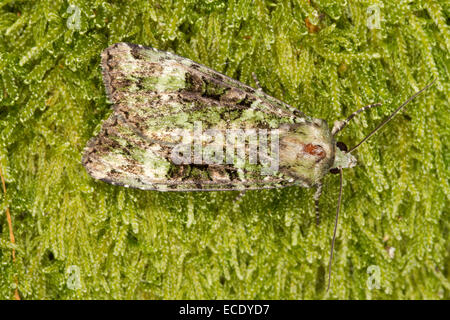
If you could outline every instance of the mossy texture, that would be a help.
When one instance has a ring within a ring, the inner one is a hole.
[[[348,299],[449,299],[449,196],[448,173],[449,149],[449,50],[448,3],[441,1],[346,1],[320,0],[264,1],[260,0],[202,1],[22,1],[0,0],[0,162],[8,193],[0,195],[0,298],[13,299],[16,282],[21,299],[225,299]],[[362,114],[339,137],[351,147],[405,99],[435,77],[436,84],[410,104],[407,109],[357,151],[358,167],[344,171],[344,198],[338,231],[330,292],[326,292],[326,274],[339,184],[337,176],[327,175],[321,205],[322,223],[316,228],[311,189],[292,188],[249,192],[236,203],[237,192],[164,193],[125,189],[93,180],[80,164],[83,147],[111,112],[103,87],[99,63],[101,50],[121,40],[175,52],[255,87],[251,72],[255,72],[265,91],[308,114],[332,123],[368,103],[382,102],[383,106]],[[11,245],[5,211],[10,207],[16,244]],[[379,28],[366,25],[377,11],[368,8],[377,4],[381,17]],[[367,286],[374,283],[372,268],[380,271],[379,287]],[[12,261],[11,249],[16,249],[16,262]]]

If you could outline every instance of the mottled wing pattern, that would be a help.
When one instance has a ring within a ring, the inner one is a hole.
[[[148,190],[171,191],[220,190],[236,190],[274,188],[292,185],[296,182],[280,173],[269,176],[261,175],[261,167],[230,164],[174,164],[170,157],[171,150],[178,141],[175,132],[180,129],[193,130],[195,122],[201,121],[204,130],[211,129],[225,130],[230,129],[274,129],[286,124],[292,124],[309,118],[296,109],[278,100],[191,60],[166,52],[131,44],[119,43],[106,49],[102,54],[103,77],[108,96],[113,104],[114,112],[103,124],[100,133],[89,141],[84,154],[82,162],[91,176],[109,183]]]

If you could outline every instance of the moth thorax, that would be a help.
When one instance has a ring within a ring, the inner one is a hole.
[[[284,127],[280,134],[280,169],[283,173],[288,175],[297,180],[300,180],[309,186],[317,184],[328,171],[334,161],[335,143],[325,120],[315,119],[314,120],[300,124],[291,125]]]

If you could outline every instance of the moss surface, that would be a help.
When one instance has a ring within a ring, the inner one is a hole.
[[[160,299],[180,298],[307,299],[315,298],[394,299],[449,299],[449,187],[448,183],[449,139],[449,6],[442,1],[367,1],[303,0],[281,1],[240,0],[224,1],[69,1],[35,1],[0,0],[0,162],[8,193],[0,196],[0,298],[13,298],[16,279],[21,299],[117,298]],[[353,146],[402,101],[436,76],[438,82],[357,151],[359,166],[344,172],[344,198],[336,245],[331,290],[326,292],[326,273],[338,188],[337,176],[328,176],[321,201],[322,223],[318,228],[314,223],[313,190],[296,188],[249,192],[236,204],[237,193],[162,193],[131,190],[92,180],[81,165],[82,148],[111,111],[104,92],[99,64],[101,50],[120,40],[151,46],[183,55],[255,87],[251,72],[255,72],[265,91],[314,117],[326,119],[330,124],[366,104],[383,101],[383,106],[361,115],[341,135],[341,140]],[[5,211],[10,207],[16,244],[11,245]],[[379,270],[379,288],[368,289]],[[11,248],[16,249],[16,263],[12,262]],[[377,4],[381,19],[376,25]]]

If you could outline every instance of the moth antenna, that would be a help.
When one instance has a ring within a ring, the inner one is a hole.
[[[355,146],[348,151],[348,153],[352,152],[373,135],[387,123],[400,111],[410,102],[420,94],[427,89],[432,85],[433,85],[437,78],[434,78],[432,81],[423,88],[414,94],[404,102],[386,119],[382,122],[371,132],[361,141]]]
[[[343,190],[343,172],[341,167],[339,167],[340,181],[340,188],[337,207],[335,221],[333,236],[331,245],[329,262],[328,269],[328,282],[327,291],[329,290],[331,281],[331,268],[333,256],[334,247],[335,243],[338,220],[341,205]]]
[[[334,127],[332,132],[333,136],[334,136],[348,125],[348,124],[355,116],[364,111],[368,109],[383,105],[380,103],[377,103],[373,104],[367,105],[361,108],[354,112],[346,119],[342,121],[339,121],[338,124]]]

